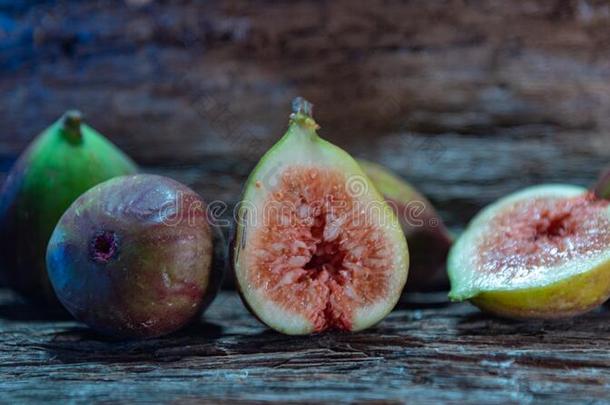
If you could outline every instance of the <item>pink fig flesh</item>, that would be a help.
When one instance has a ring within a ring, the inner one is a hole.
[[[238,286],[245,303],[262,322],[285,334],[309,334],[328,330],[359,331],[372,326],[381,321],[397,303],[407,278],[409,259],[406,241],[396,217],[359,166],[346,152],[318,136],[318,126],[311,115],[311,104],[299,98],[294,101],[289,130],[261,159],[246,184],[238,212],[236,234],[232,249],[232,261]]]
[[[278,186],[266,203],[266,207],[278,207],[280,215],[270,212],[266,225],[251,237],[252,243],[248,250],[249,260],[252,264],[249,274],[249,284],[256,289],[266,288],[268,299],[281,305],[288,311],[302,314],[313,326],[313,333],[331,329],[348,331],[353,329],[354,309],[382,299],[389,293],[392,268],[390,245],[384,239],[364,217],[353,217],[355,200],[349,196],[344,187],[345,178],[338,172],[308,168],[290,168],[285,171]],[[345,223],[340,218],[350,218]]]

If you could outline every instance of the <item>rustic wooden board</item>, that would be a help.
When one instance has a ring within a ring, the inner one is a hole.
[[[0,0],[0,183],[25,144],[69,107],[83,110],[90,123],[135,158],[145,171],[168,175],[193,187],[209,202],[217,200],[235,205],[245,178],[259,157],[284,131],[291,98],[301,94],[314,102],[323,135],[358,156],[383,163],[414,183],[432,199],[449,225],[458,232],[480,207],[511,191],[544,181],[590,185],[600,168],[610,163],[610,9],[606,1],[582,0],[472,0],[209,1],[205,2],[136,0],[97,2]],[[0,290],[0,402],[181,401],[338,401],[369,400],[407,402],[549,402],[553,403],[610,402],[610,313],[605,308],[569,321],[520,323],[489,318],[468,305],[404,306],[373,330],[353,335],[337,334],[293,338],[272,333],[247,314],[234,293],[223,292],[201,322],[173,336],[142,342],[110,342],[68,319],[58,321],[49,314],[23,304],[8,292]],[[430,295],[411,298],[426,301],[438,299]]]
[[[0,171],[5,172],[29,140],[68,108],[81,108],[92,124],[128,152],[147,169],[169,174],[195,187],[207,199],[234,202],[247,174],[261,154],[284,133],[291,98],[301,94],[314,102],[323,135],[358,156],[384,163],[415,183],[437,204],[451,225],[461,226],[484,204],[518,188],[540,182],[569,182],[588,186],[602,166],[610,163],[610,13],[607,2],[584,0],[529,0],[513,2],[494,0],[432,0],[428,1],[368,0],[251,2],[239,0],[197,2],[135,0],[99,2],[60,1],[0,1]]]
[[[0,390],[3,402],[25,401],[82,402],[100,401],[187,402],[191,400],[307,401],[312,402],[378,400],[402,402],[506,403],[540,401],[559,403],[604,402],[610,400],[610,311],[600,310],[577,319],[558,322],[509,322],[488,317],[466,304],[424,308],[404,307],[395,311],[377,327],[366,332],[353,334],[326,334],[308,337],[288,337],[268,330],[248,314],[234,293],[221,293],[201,322],[173,336],[141,342],[111,342],[70,320],[54,321],[34,309],[16,303],[8,293],[2,291],[0,298]]]

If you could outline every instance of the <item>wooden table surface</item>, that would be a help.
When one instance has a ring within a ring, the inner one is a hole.
[[[607,402],[610,385],[610,310],[599,310],[574,320],[551,322],[516,322],[499,320],[483,315],[468,304],[440,305],[433,307],[414,307],[412,303],[405,303],[374,329],[354,334],[332,333],[306,337],[289,337],[268,330],[249,314],[234,293],[223,292],[206,313],[205,319],[172,336],[140,342],[112,342],[98,336],[72,320],[54,320],[32,308],[16,303],[9,293],[1,292],[0,300],[0,402],[30,401],[77,402],[197,402],[202,399],[214,401],[304,401],[308,402],[381,400],[390,402],[521,403],[544,401],[555,403]]]
[[[0,182],[29,141],[70,107],[83,110],[89,122],[129,154],[147,171],[170,176],[195,188],[208,202],[219,200],[234,206],[246,177],[262,153],[276,141],[285,129],[291,98],[300,94],[314,102],[322,135],[359,157],[380,162],[412,182],[432,200],[450,227],[457,233],[483,205],[525,186],[551,181],[590,186],[600,169],[610,163],[610,14],[606,2],[583,0],[527,0],[522,2],[443,0],[415,1],[359,0],[274,2],[113,0],[106,2],[0,0]],[[233,292],[223,292],[201,322],[173,336],[141,342],[119,343],[102,339],[71,320],[55,320],[52,315],[24,304],[5,290],[0,290],[0,402],[29,401],[116,402],[194,402],[209,400],[344,401],[369,400],[407,402],[610,402],[610,312],[602,308],[579,318],[557,322],[510,322],[485,316],[467,304],[442,304],[444,296],[412,296],[377,327],[363,333],[289,337],[271,332],[249,316]]]

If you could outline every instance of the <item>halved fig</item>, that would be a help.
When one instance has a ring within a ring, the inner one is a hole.
[[[610,203],[579,187],[566,185],[545,185],[529,188],[506,197],[491,205],[477,215],[451,249],[448,261],[448,270],[452,288],[450,298],[458,301],[468,299],[483,310],[502,316],[514,318],[558,318],[572,316],[586,312],[604,302],[610,295]]]
[[[319,137],[315,131],[318,127],[311,115],[311,104],[300,98],[294,100],[289,129],[279,142],[266,153],[250,175],[237,211],[238,222],[232,249],[232,256],[238,287],[246,304],[259,319],[271,328],[286,334],[308,334],[327,330],[356,331],[372,326],[383,319],[397,303],[407,279],[409,258],[406,241],[396,217],[358,165],[348,153]]]
[[[378,164],[362,160],[357,160],[376,188],[380,192],[397,216],[407,240],[410,256],[409,280],[405,291],[446,291],[448,287],[448,280],[446,270],[447,257],[453,238],[445,226],[442,220],[429,200],[410,184],[393,173],[388,169]]]

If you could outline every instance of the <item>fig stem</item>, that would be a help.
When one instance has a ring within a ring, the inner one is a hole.
[[[302,97],[298,96],[292,100],[292,113],[290,117],[290,122],[295,123],[308,129],[315,130],[319,128],[319,126],[313,118],[313,104]]]
[[[82,113],[77,110],[68,110],[63,116],[61,122],[61,128],[65,137],[71,142],[76,143],[82,140],[82,133],[81,129],[82,117]]]
[[[292,107],[293,113],[298,114],[303,114],[312,117],[313,115],[313,104],[304,98],[300,96],[297,97],[292,100]]]

